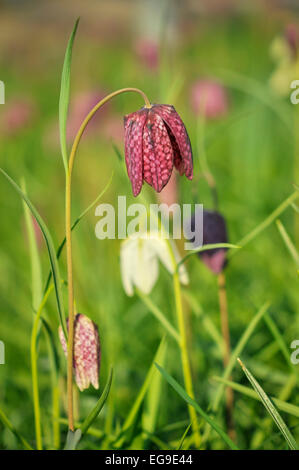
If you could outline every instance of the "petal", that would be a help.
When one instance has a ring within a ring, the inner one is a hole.
[[[125,159],[129,178],[131,182],[134,196],[137,196],[140,192],[142,187],[143,181],[142,139],[143,131],[148,112],[146,108],[128,115],[124,117],[125,137]]]
[[[182,161],[180,150],[176,141],[176,140],[169,127],[168,128],[168,132],[171,142],[173,150],[174,156],[174,165],[176,169],[177,169],[181,176],[185,173],[185,168],[183,160]]]
[[[185,175],[191,180],[193,176],[193,164],[192,151],[189,137],[183,122],[173,106],[169,105],[154,105],[153,109],[155,113],[159,114],[166,124],[170,131],[170,137],[175,139],[179,150],[182,163],[181,163],[176,154],[176,159],[175,164],[177,169],[181,172],[182,170],[182,164],[183,166]]]
[[[86,316],[81,314],[77,314],[74,323],[74,350],[73,365],[76,382],[81,392],[92,384],[97,390],[99,387],[100,351],[100,346],[98,330],[96,324]],[[59,326],[59,336],[64,352],[67,358],[67,344],[61,326]]]
[[[120,262],[121,276],[124,290],[128,296],[133,296],[134,292],[133,277],[133,271],[132,260],[131,256],[134,251],[134,246],[131,239],[128,239],[121,243],[120,256]]]
[[[170,252],[168,243],[164,237],[162,236],[161,232],[152,230],[149,234],[149,241],[151,242],[153,251],[154,251],[157,257],[167,270],[172,274],[174,273],[174,269],[173,262]],[[189,281],[188,273],[184,264],[182,264],[178,269],[180,281],[182,284],[187,285]],[[172,240],[168,240],[171,245],[176,262],[178,263],[181,261],[181,257],[176,245]]]
[[[93,321],[84,315],[77,313],[75,321],[74,348],[75,380],[78,386],[81,391],[89,387],[90,383],[97,389],[99,388],[99,374],[100,352],[99,337],[97,328]]]
[[[143,132],[143,179],[149,184],[159,193],[167,183],[171,175],[173,167],[173,151],[169,136],[165,125],[161,117],[151,110],[148,113],[148,117]]]
[[[151,246],[146,237],[138,235],[138,237],[130,238],[121,244],[121,274],[124,288],[127,295],[132,296],[134,293],[134,286],[138,287],[144,293],[149,294],[151,291],[158,277],[158,264]]]

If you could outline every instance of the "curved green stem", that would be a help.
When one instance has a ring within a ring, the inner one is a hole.
[[[36,444],[37,450],[42,450],[42,437],[41,430],[40,407],[39,398],[38,379],[37,356],[37,337],[39,326],[40,319],[42,311],[45,305],[50,294],[54,287],[53,283],[48,289],[42,300],[34,319],[31,337],[31,349],[30,347],[31,355],[32,384],[33,392],[33,398],[34,412],[35,424]]]
[[[100,108],[112,98],[123,93],[130,92],[135,92],[140,94],[143,98],[145,103],[145,107],[150,108],[151,105],[146,95],[140,90],[136,88],[125,88],[116,91],[108,95],[97,103],[92,109],[83,121],[75,138],[71,151],[68,164],[68,171],[66,172],[65,193],[65,222],[66,240],[67,262],[68,284],[68,292],[69,328],[68,334],[67,357],[67,387],[68,409],[68,420],[70,429],[74,431],[73,402],[73,391],[72,387],[73,383],[73,357],[74,335],[74,304],[73,281],[72,256],[72,244],[71,221],[71,196],[72,174],[75,158],[79,143],[86,127],[96,112]]]

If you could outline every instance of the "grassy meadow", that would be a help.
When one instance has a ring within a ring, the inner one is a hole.
[[[144,91],[153,103],[173,104],[186,125],[193,148],[194,178],[190,182],[184,176],[178,179],[178,203],[202,203],[205,210],[214,208],[207,177],[210,171],[216,183],[219,210],[226,219],[230,243],[241,247],[229,250],[225,273],[231,343],[231,362],[225,371],[222,360],[223,346],[220,323],[217,278],[195,254],[185,264],[191,282],[182,288],[188,350],[191,363],[195,402],[227,435],[225,412],[225,380],[230,380],[234,389],[233,415],[235,432],[234,443],[240,449],[287,449],[299,444],[299,367],[291,363],[291,342],[299,338],[299,206],[296,186],[299,182],[299,106],[291,105],[289,89],[281,96],[271,85],[271,77],[277,67],[271,51],[274,39],[283,38],[286,25],[298,21],[298,11],[285,10],[259,2],[247,2],[243,10],[232,1],[226,11],[206,8],[192,13],[191,7],[179,8],[167,26],[172,31],[169,39],[160,31],[158,35],[158,64],[151,66],[140,59],[135,46],[141,35],[134,26],[139,21],[146,31],[151,21],[140,17],[135,2],[117,2],[118,8],[106,2],[77,2],[73,10],[70,2],[36,5],[32,1],[18,9],[4,3],[0,19],[0,79],[5,83],[5,104],[0,106],[0,165],[25,191],[47,224],[56,249],[64,237],[64,172],[59,143],[58,109],[61,74],[67,42],[77,16],[81,16],[72,55],[69,121],[76,113],[75,102],[83,118],[95,103],[84,105],[84,93],[94,92],[102,96],[123,87],[137,87]],[[101,395],[113,365],[113,380],[107,401],[78,444],[78,449],[228,449],[228,442],[198,413],[200,444],[195,443],[185,399],[155,366],[156,361],[184,390],[184,382],[179,345],[153,313],[154,306],[178,330],[173,284],[170,273],[160,264],[158,281],[147,298],[152,304],[144,302],[140,295],[127,296],[123,287],[120,270],[121,240],[98,240],[95,235],[96,216],[94,206],[73,230],[73,268],[76,309],[98,324],[101,343],[100,389],[89,388],[82,393],[74,386],[74,414],[76,424],[82,423]],[[5,344],[5,364],[0,365],[0,449],[24,449],[23,436],[30,447],[36,448],[30,348],[35,313],[34,304],[37,285],[44,289],[50,267],[47,249],[39,229],[32,224],[37,258],[35,269],[38,279],[32,282],[32,253],[22,201],[4,176],[0,174],[0,340]],[[80,144],[73,175],[72,212],[74,221],[102,191],[113,174],[110,186],[98,202],[116,205],[119,194],[126,196],[128,205],[134,202],[156,202],[156,192],[145,183],[141,195],[134,199],[124,163],[123,116],[140,108],[143,103],[139,95],[126,94],[117,97],[101,109]],[[39,327],[37,340],[39,393],[43,449],[64,448],[67,432],[66,362],[57,334],[59,323],[55,295],[52,291],[42,313],[58,356],[54,361],[44,325]],[[213,119],[204,119],[193,112],[190,91],[194,82],[208,77],[220,83],[229,97],[226,115]],[[240,359],[267,395],[264,404],[236,360]],[[62,280],[67,280],[66,255],[63,250],[59,263]],[[67,312],[67,284],[62,284],[63,303]],[[269,397],[274,398],[274,412],[269,413]],[[74,136],[69,129],[68,149]],[[73,118],[75,132],[81,122]],[[284,421],[277,424],[277,412]],[[121,159],[116,155],[115,146],[120,150]]]

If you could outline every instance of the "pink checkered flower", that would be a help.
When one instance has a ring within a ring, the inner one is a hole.
[[[124,117],[125,135],[125,157],[128,174],[132,184],[133,195],[136,196],[140,193],[144,180],[150,185],[159,193],[168,182],[174,167],[178,170],[181,175],[185,174],[187,178],[191,180],[193,176],[193,164],[191,144],[185,127],[180,117],[173,106],[169,105],[153,105],[149,108],[145,107]]]
[[[99,386],[100,352],[100,343],[97,325],[85,315],[78,313],[75,318],[74,325],[74,351],[73,364],[76,382],[81,392],[92,384],[97,390]],[[67,343],[61,327],[60,325],[59,330],[59,337],[65,354],[67,357]]]

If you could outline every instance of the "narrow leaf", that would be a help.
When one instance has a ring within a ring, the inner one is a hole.
[[[34,228],[33,221],[30,211],[26,203],[23,200],[23,207],[24,211],[26,228],[28,237],[30,259],[31,269],[31,280],[32,302],[33,308],[35,312],[36,312],[42,300],[42,276],[40,260],[35,232]],[[24,180],[22,178],[21,184],[21,188],[26,195],[26,188]]]
[[[253,318],[247,327],[236,346],[232,352],[230,359],[224,372],[222,377],[226,380],[230,376],[238,356],[240,355],[254,331],[257,325],[269,307],[269,303],[267,301],[261,308]],[[216,393],[215,399],[212,407],[213,411],[217,410],[223,394],[224,390],[224,386],[225,385],[221,384],[218,389]]]
[[[263,389],[259,384],[254,377],[250,372],[238,357],[238,361],[242,368],[249,381],[254,389],[258,394],[263,404],[285,439],[292,450],[299,450],[299,448],[293,436],[286,425],[286,424],[270,399]]]
[[[222,383],[236,391],[244,395],[257,400],[261,401],[261,399],[257,392],[256,392],[250,388],[235,382],[228,380],[224,379],[221,377],[213,377],[212,379],[218,382]],[[274,397],[270,397],[278,409],[295,417],[299,418],[299,407],[282,400]]]
[[[230,249],[241,248],[237,245],[236,245],[228,243],[218,243],[214,244],[207,244],[197,248],[193,250],[190,250],[187,255],[182,258],[177,264],[177,270],[178,270],[181,264],[182,264],[193,255],[207,250],[219,249],[224,248],[232,248]]]
[[[299,192],[295,191],[285,200],[263,221],[244,237],[236,244],[242,248],[254,239],[258,235],[264,230],[282,213],[299,197]],[[229,257],[233,256],[236,253],[233,251],[229,252]]]
[[[195,409],[203,418],[219,435],[226,443],[232,450],[238,450],[238,448],[225,432],[222,429],[210,416],[206,414],[198,404],[191,398],[180,384],[161,367],[157,364],[155,364],[158,369],[167,381],[174,389],[187,403],[195,408]]]
[[[108,397],[110,391],[113,375],[113,369],[111,366],[107,382],[102,394],[93,409],[86,418],[80,427],[82,434],[86,433],[89,428],[97,417],[102,409]]]
[[[4,426],[8,428],[17,438],[22,444],[23,445],[25,449],[29,450],[33,450],[33,449],[22,435],[20,434],[9,420],[3,411],[0,408],[0,420]]]
[[[297,266],[298,269],[299,267],[299,255],[295,246],[284,226],[280,220],[277,220],[276,223],[277,227],[282,238],[288,250]]]
[[[51,267],[56,295],[57,307],[60,319],[60,322],[64,331],[65,336],[67,337],[66,325],[63,302],[62,300],[61,281],[60,274],[53,242],[49,231],[45,223],[40,215],[37,210],[26,195],[10,176],[2,169],[0,168],[1,172],[17,192],[25,202],[36,220],[41,230],[47,246]]]
[[[79,17],[76,22],[72,32],[66,49],[63,67],[62,72],[60,93],[59,106],[59,118],[60,140],[62,156],[65,169],[66,173],[68,170],[67,145],[66,130],[68,110],[69,103],[70,89],[70,76],[72,53],[73,45],[79,21]]]
[[[161,311],[153,302],[148,295],[144,294],[143,292],[136,288],[136,293],[148,308],[150,311],[164,327],[167,332],[174,338],[177,343],[179,343],[180,339],[179,334],[177,331],[171,324],[165,316]]]

